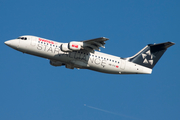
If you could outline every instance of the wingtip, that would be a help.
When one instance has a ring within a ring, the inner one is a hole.
[[[109,38],[104,37],[100,37],[106,40],[109,40]]]

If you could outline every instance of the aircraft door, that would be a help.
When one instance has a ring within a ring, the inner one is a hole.
[[[35,37],[31,37],[31,45],[34,46],[36,45],[36,38]]]
[[[125,69],[126,61],[125,60],[121,60],[121,65],[120,67],[123,71]]]

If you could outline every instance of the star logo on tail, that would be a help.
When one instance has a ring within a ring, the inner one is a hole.
[[[155,57],[152,53],[151,55],[151,51],[149,50],[144,54],[142,54],[143,62],[143,63],[153,65],[153,58]]]

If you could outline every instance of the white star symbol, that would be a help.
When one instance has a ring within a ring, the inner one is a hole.
[[[142,58],[144,59],[143,63],[153,65],[153,58],[155,57],[152,53],[151,55],[151,51],[149,50],[145,53],[147,54],[142,54]],[[150,59],[148,61],[147,58],[145,57],[150,56]]]

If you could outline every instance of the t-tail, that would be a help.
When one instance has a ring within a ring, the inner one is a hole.
[[[146,46],[136,54],[133,56],[128,58],[129,61],[140,65],[144,66],[148,68],[152,68],[151,69],[155,66],[158,61],[162,56],[167,49],[168,48],[176,43],[170,42],[164,42],[166,43],[154,44],[149,44]]]

